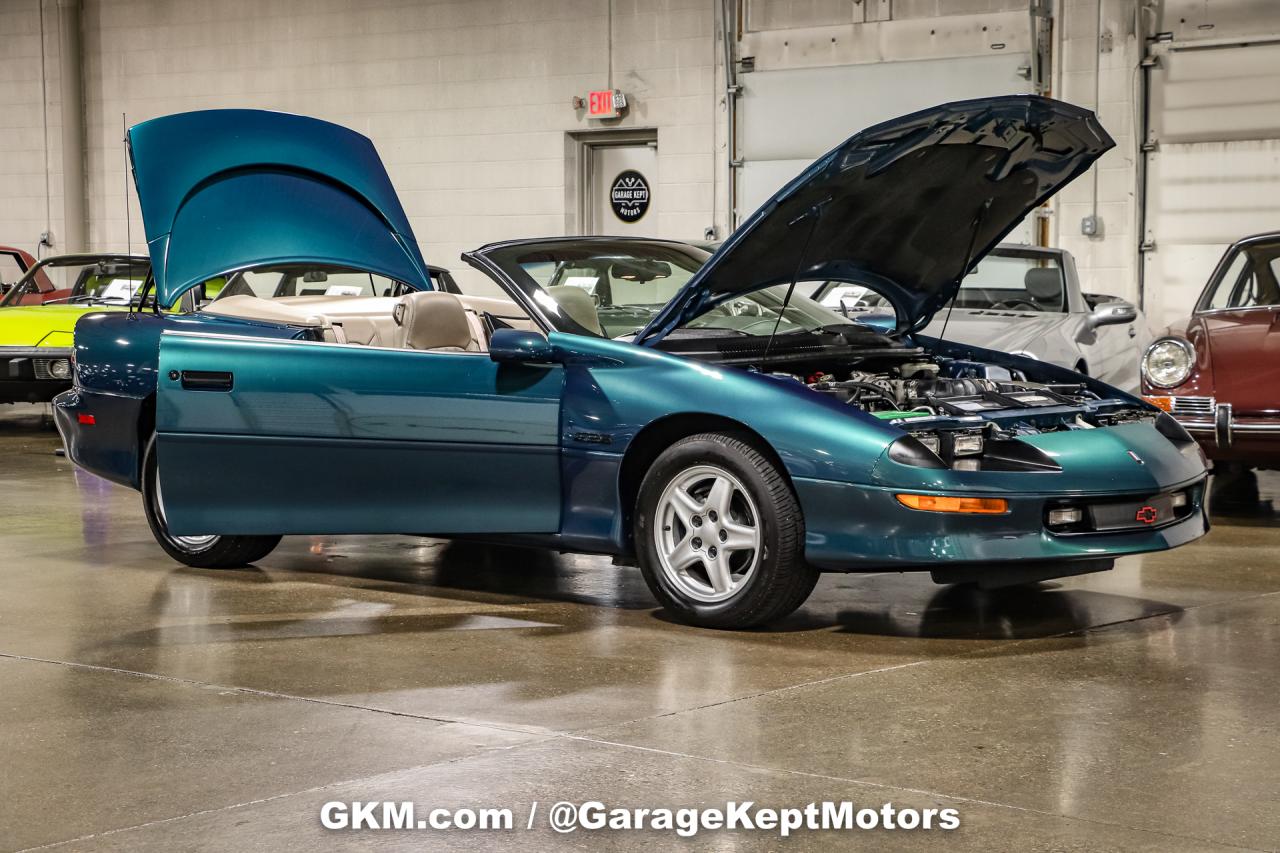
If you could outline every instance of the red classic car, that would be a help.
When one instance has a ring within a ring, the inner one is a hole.
[[[1145,399],[1172,414],[1197,439],[1210,459],[1249,468],[1280,468],[1280,232],[1248,236],[1229,247],[1212,274],[1189,319],[1166,329],[1146,350],[1142,360],[1142,389]]]
[[[6,290],[24,276],[29,269],[36,264],[36,259],[22,249],[6,246],[0,246],[0,291]]]
[[[0,296],[4,295],[15,284],[37,263],[37,259],[22,249],[6,246],[0,246]],[[34,281],[35,288],[25,295],[18,304],[41,304],[46,301],[69,296],[70,290],[57,290],[49,277],[40,271]]]

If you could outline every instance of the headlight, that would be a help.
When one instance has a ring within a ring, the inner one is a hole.
[[[911,434],[930,451],[935,454],[940,453],[940,438],[935,434],[920,433],[918,434]]]
[[[933,469],[941,469],[947,467],[943,461],[921,441],[919,437],[912,435],[907,435],[894,441],[889,447],[888,452],[889,458],[898,463],[915,467]]]
[[[72,369],[70,360],[65,358],[37,358],[32,360],[34,376],[38,380],[66,380],[71,377]]]
[[[1172,388],[1185,382],[1190,375],[1195,363],[1195,350],[1191,343],[1183,339],[1170,337],[1158,340],[1148,347],[1142,361],[1143,376],[1153,385],[1163,388]]]
[[[895,461],[912,466],[930,468],[948,467],[960,471],[971,471],[980,470],[980,457],[984,449],[984,438],[979,432],[956,432],[948,431],[943,433],[927,432],[914,432],[890,445],[889,457]]]

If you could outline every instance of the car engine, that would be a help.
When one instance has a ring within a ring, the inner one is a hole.
[[[918,350],[915,358],[885,359],[858,363],[855,368],[812,370],[805,374],[775,371],[769,375],[798,383],[904,430],[948,467],[958,470],[1055,470],[1058,466],[1048,457],[1018,438],[1052,432],[1100,428],[1135,422],[1155,422],[1158,415],[1124,400],[1103,398],[1083,384],[1033,382],[1017,370],[977,362],[945,358],[920,358]]]

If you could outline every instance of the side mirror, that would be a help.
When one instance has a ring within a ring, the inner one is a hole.
[[[507,328],[494,330],[489,343],[489,353],[492,360],[499,363],[527,363],[548,364],[556,362],[552,346],[544,336],[536,332]]]
[[[1095,307],[1089,317],[1089,323],[1092,328],[1111,325],[1120,325],[1133,323],[1137,317],[1137,310],[1134,305],[1126,301],[1114,301],[1100,304]]]

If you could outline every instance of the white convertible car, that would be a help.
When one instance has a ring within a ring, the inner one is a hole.
[[[1139,358],[1152,338],[1142,314],[1133,304],[1114,296],[1083,293],[1071,254],[1066,250],[1005,244],[996,248],[966,277],[953,304],[937,312],[923,334],[1030,357],[1082,372],[1125,390],[1136,392],[1139,384]],[[893,310],[887,301],[868,288],[846,283],[829,282],[807,287],[806,293],[826,306],[868,322]]]

